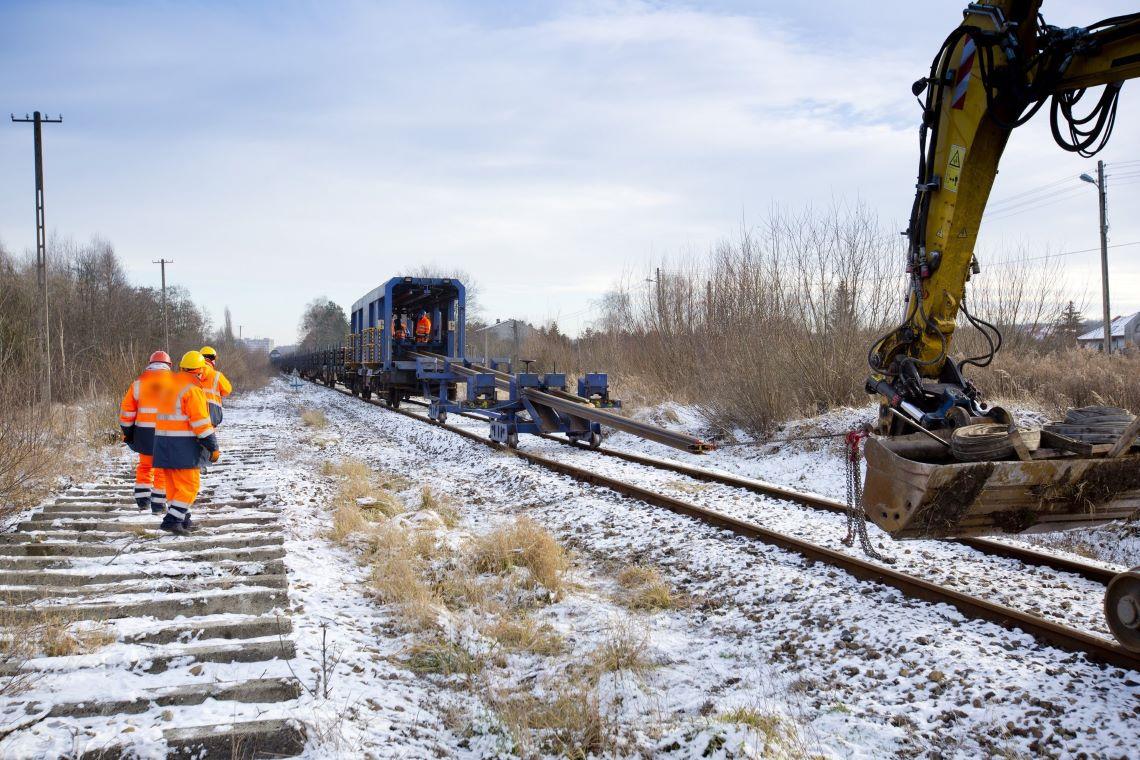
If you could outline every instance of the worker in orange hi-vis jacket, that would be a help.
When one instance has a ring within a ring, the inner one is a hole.
[[[133,382],[124,395],[120,407],[120,423],[124,441],[138,455],[134,492],[134,497],[139,510],[145,510],[149,507],[155,515],[165,513],[165,489],[161,478],[153,468],[153,454],[157,409],[161,390],[171,375],[171,358],[166,352],[160,350],[152,353],[142,374]]]
[[[415,339],[416,343],[426,343],[429,341],[432,329],[432,323],[426,311],[423,311],[415,326]]]
[[[232,392],[232,386],[230,382],[222,372],[216,369],[217,351],[209,346],[204,346],[199,350],[206,362],[206,366],[202,381],[202,388],[205,393],[209,407],[211,422],[215,427],[220,425],[223,420],[223,409],[222,400]]]
[[[170,373],[170,379],[162,388],[157,412],[153,458],[154,466],[160,470],[167,490],[167,511],[160,528],[178,535],[186,535],[195,529],[191,522],[191,509],[200,488],[199,460],[204,451],[209,462],[216,462],[220,454],[205,395],[200,385],[206,364],[201,352],[191,351],[182,356],[179,373]]]

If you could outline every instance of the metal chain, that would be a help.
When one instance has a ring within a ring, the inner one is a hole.
[[[892,558],[886,557],[876,550],[872,544],[867,533],[865,509],[861,479],[861,464],[862,460],[861,445],[867,433],[860,431],[853,431],[846,436],[847,450],[844,457],[846,478],[847,514],[847,533],[842,542],[847,546],[853,546],[857,536],[864,555],[888,564],[895,562]]]

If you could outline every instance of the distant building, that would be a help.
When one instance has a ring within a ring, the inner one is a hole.
[[[468,335],[468,346],[477,350],[482,347],[484,359],[489,362],[496,360],[509,362],[517,366],[522,346],[534,331],[533,327],[524,321],[515,319],[506,319],[481,328]]]
[[[1140,347],[1140,311],[1126,316],[1116,317],[1111,324],[1111,348],[1114,353]],[[1078,345],[1091,350],[1103,350],[1103,326],[1098,327],[1077,337]]]
[[[480,331],[486,333],[486,337],[492,340],[504,341],[525,340],[534,329],[528,323],[515,319],[506,319],[485,327]]]
[[[238,341],[247,349],[254,352],[269,353],[274,347],[274,341],[270,338],[243,338]]]

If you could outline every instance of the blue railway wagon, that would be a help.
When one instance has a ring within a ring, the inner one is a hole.
[[[345,363],[340,379],[353,393],[367,399],[375,393],[393,407],[412,395],[429,395],[455,399],[455,381],[444,378],[425,378],[422,372],[417,374],[416,352],[427,352],[462,358],[465,346],[465,288],[459,280],[451,278],[404,277],[393,277],[352,304],[350,319],[351,332],[345,347]],[[425,340],[417,340],[414,334],[416,323],[425,313],[431,321],[431,331]],[[396,336],[396,325],[402,325],[406,335],[401,338]]]

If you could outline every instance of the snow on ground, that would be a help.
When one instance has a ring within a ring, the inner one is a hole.
[[[405,501],[424,485],[452,497],[463,520],[455,534],[477,534],[526,513],[574,550],[574,587],[565,597],[534,612],[536,623],[550,625],[568,642],[571,657],[582,657],[613,638],[615,625],[634,625],[653,667],[603,680],[598,687],[626,740],[624,753],[668,757],[759,755],[765,743],[764,730],[725,720],[736,707],[779,718],[780,731],[796,734],[785,752],[840,757],[1129,755],[1140,727],[1140,674],[1090,664],[1081,657],[1039,645],[1028,636],[962,618],[954,609],[907,599],[896,591],[857,581],[837,570],[566,478],[442,430],[310,384],[294,391],[281,381],[238,404],[263,419],[262,434],[281,453],[273,468],[291,531],[287,544],[300,677],[313,680],[321,669],[321,636],[335,661],[329,696],[302,700],[314,717],[311,756],[487,756],[510,749],[481,690],[459,680],[415,674],[405,662],[414,637],[395,624],[392,611],[370,596],[366,573],[352,552],[328,543],[330,480],[319,473],[322,462],[351,456],[410,479]],[[947,545],[922,542],[911,554],[888,547],[905,564],[957,577],[962,587],[1058,615],[1061,620],[1102,632],[1093,614],[1095,590],[1080,580],[1024,570]],[[842,473],[828,443],[728,449],[700,459],[618,435],[608,445],[677,458],[836,496],[841,495]],[[742,515],[778,521],[779,527],[835,543],[843,524],[823,515],[641,469],[623,468],[621,474]],[[613,569],[630,564],[652,564],[693,603],[680,610],[635,615],[613,603]],[[510,656],[492,677],[520,693],[539,691],[551,674],[549,660]],[[329,421],[327,430],[300,433],[300,408],[321,410]],[[867,410],[849,410],[805,427],[844,430]],[[521,445],[571,458],[579,453],[526,436]],[[676,411],[676,425],[700,424]]]

